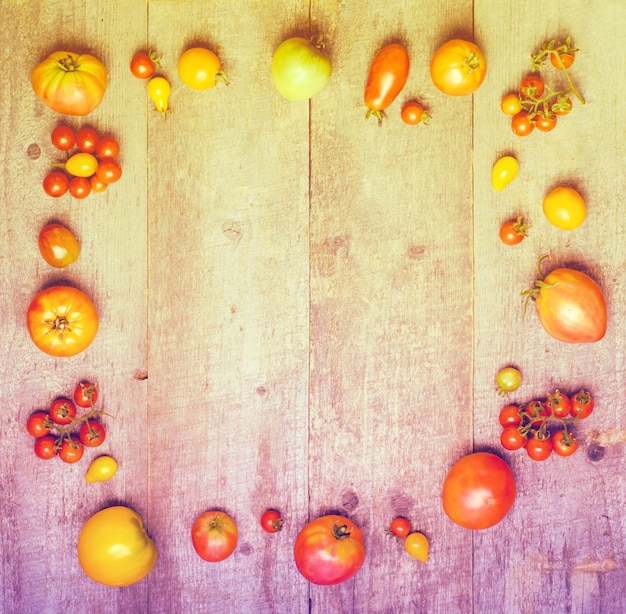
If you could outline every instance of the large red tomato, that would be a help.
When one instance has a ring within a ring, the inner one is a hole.
[[[68,357],[79,353],[89,346],[97,333],[99,321],[96,309],[91,300],[81,291],[71,286],[53,286],[44,290],[35,296],[30,305],[27,312],[27,325],[30,336],[37,347],[45,353],[58,357]]]
[[[191,531],[192,544],[198,555],[203,559],[210,562],[219,562],[229,557],[235,550],[238,540],[238,529],[234,520],[224,512],[213,510],[202,513],[194,522]]]
[[[485,529],[498,523],[506,516],[513,504],[516,494],[516,482],[512,471],[506,462],[496,455],[486,452],[476,452],[463,457],[451,468],[444,481],[442,496],[443,509],[451,520],[463,527],[475,530]]]
[[[294,555],[297,568],[304,577],[311,582],[320,585],[331,585],[343,582],[353,577],[361,567],[365,559],[365,548],[361,531],[351,520],[339,515],[325,515],[310,522],[301,530],[294,544]]]
[[[599,341],[604,337],[607,327],[607,310],[605,298],[601,288],[593,279],[584,273],[570,268],[558,268],[549,273],[543,280],[537,280],[533,288],[525,292],[534,301],[538,317],[543,327],[552,337],[567,343],[586,343]]]
[[[80,54],[64,51],[59,51],[53,53],[35,67],[31,75],[31,80],[33,88],[38,97],[52,110],[60,113],[78,116],[84,116],[92,112],[100,103],[106,90],[108,74],[104,65],[94,56],[87,54]]]

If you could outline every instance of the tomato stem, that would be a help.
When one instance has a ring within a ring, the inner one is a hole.
[[[333,523],[332,532],[334,537],[339,540],[344,539],[350,537],[351,533],[348,529],[348,524],[338,525],[337,523]]]

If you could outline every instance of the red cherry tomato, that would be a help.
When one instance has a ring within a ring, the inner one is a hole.
[[[567,416],[570,414],[571,406],[571,400],[557,389],[554,393],[548,394],[546,403],[554,416],[562,418]]]
[[[527,111],[522,111],[515,115],[512,119],[511,126],[514,133],[519,136],[526,136],[532,133],[535,127],[533,123],[530,119]]]
[[[280,513],[281,512],[271,509],[267,510],[262,514],[260,522],[261,526],[266,532],[271,533],[275,533],[280,531],[283,527],[283,519]]]
[[[79,461],[82,457],[84,453],[84,445],[74,437],[70,437],[63,440],[58,451],[59,458],[65,463],[72,464]]]
[[[105,429],[101,423],[95,420],[88,420],[83,422],[79,430],[79,438],[82,444],[88,447],[96,447],[101,445],[106,439],[106,433]]]
[[[570,412],[572,416],[581,419],[588,417],[593,411],[595,404],[593,397],[588,391],[581,390],[571,397],[571,407]]]
[[[29,415],[26,427],[29,434],[35,438],[39,438],[49,434],[51,430],[50,425],[49,415],[47,412],[39,411]]]
[[[531,99],[538,99],[544,94],[545,85],[541,77],[534,75],[528,75],[521,80],[520,87],[520,94],[522,98]]]
[[[81,152],[90,153],[95,153],[99,137],[95,129],[87,127],[84,128],[80,129],[76,135],[76,145]]]
[[[51,435],[46,435],[36,439],[34,445],[34,451],[37,457],[44,460],[48,460],[53,458],[57,455],[56,438]]]
[[[98,399],[98,389],[94,384],[86,382],[81,382],[76,386],[73,394],[73,398],[76,405],[83,408],[91,408],[92,404],[94,405]]]
[[[155,53],[151,50],[147,52],[139,52],[134,55],[130,63],[130,71],[136,78],[143,79],[147,79],[153,75],[158,65],[160,65],[160,58],[157,58]]]
[[[96,153],[97,157],[101,159],[106,158],[115,158],[119,155],[120,147],[116,139],[110,137],[106,137],[101,139],[97,142],[96,149]]]
[[[409,534],[411,529],[409,520],[403,517],[396,517],[391,523],[388,532],[392,535],[399,538],[404,538]]]
[[[64,195],[68,190],[70,181],[64,173],[60,171],[51,171],[44,179],[43,184],[44,190],[48,196],[57,198]]]
[[[49,412],[50,418],[55,424],[64,425],[70,424],[75,417],[77,412],[74,404],[71,400],[64,398],[57,398],[52,403]]]
[[[526,443],[526,437],[519,430],[517,426],[506,426],[503,430],[500,437],[501,445],[506,449],[511,451],[521,449]]]
[[[540,439],[533,435],[530,435],[527,441],[526,448],[527,453],[530,458],[536,461],[544,461],[550,456],[553,450],[551,439],[549,438]]]
[[[421,103],[414,101],[409,101],[401,108],[401,117],[404,122],[409,125],[416,125],[422,123],[427,124],[431,116],[425,111],[423,106]]]
[[[122,172],[121,166],[119,164],[114,158],[105,158],[100,161],[96,171],[96,175],[100,181],[110,184],[116,182],[121,178]]]
[[[71,179],[69,183],[69,191],[72,196],[77,199],[83,199],[90,195],[91,187],[89,178],[76,176]]]
[[[501,410],[499,416],[499,420],[500,424],[504,427],[509,426],[519,426],[521,423],[520,408],[516,405],[508,405]]]
[[[68,151],[75,145],[76,135],[73,129],[68,126],[60,124],[54,128],[51,134],[51,140],[54,147],[62,151]]]

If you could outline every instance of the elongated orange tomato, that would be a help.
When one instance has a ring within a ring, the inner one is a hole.
[[[366,119],[373,115],[381,123],[384,117],[384,111],[396,98],[405,86],[409,72],[410,63],[407,51],[401,44],[394,43],[385,46],[376,55],[371,65],[364,93],[364,102],[368,109]]]

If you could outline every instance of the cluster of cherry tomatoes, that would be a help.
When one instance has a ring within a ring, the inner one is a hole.
[[[533,400],[523,405],[507,405],[500,411],[499,422],[503,428],[500,439],[503,447],[508,450],[516,450],[524,448],[531,459],[538,461],[546,460],[553,452],[559,456],[567,457],[575,453],[578,447],[578,441],[571,429],[575,422],[589,416],[594,408],[594,400],[590,392],[583,389],[569,396],[556,389],[543,400]]]
[[[118,181],[122,174],[122,168],[117,160],[120,150],[117,140],[111,137],[101,137],[95,129],[88,127],[81,128],[77,131],[64,124],[58,124],[51,133],[51,141],[56,149],[69,153],[75,146],[78,151],[69,157],[65,162],[52,164],[60,170],[52,170],[44,179],[43,183],[44,191],[51,197],[60,197],[69,192],[73,198],[84,199],[92,192],[104,192],[110,184]]]
[[[547,60],[564,75],[568,85],[566,89],[556,90],[550,87],[540,75],[534,73],[521,78],[519,92],[508,93],[501,99],[501,109],[506,115],[511,116],[511,127],[514,133],[519,136],[526,136],[532,133],[535,128],[542,132],[550,132],[556,127],[558,118],[569,114],[572,109],[572,98],[576,97],[583,105],[585,102],[570,78],[568,71],[574,61],[577,50],[572,44],[569,36],[564,43],[553,40],[548,43],[536,54],[531,56],[534,72],[545,65]]]
[[[57,456],[66,463],[75,463],[83,457],[85,447],[98,447],[105,441],[106,433],[104,426],[97,418],[105,412],[94,409],[98,396],[98,390],[94,384],[81,382],[75,388],[71,399],[62,397],[56,398],[51,404],[47,411],[40,410],[33,413],[29,416],[26,426],[28,433],[35,438],[34,451],[37,457],[44,460],[52,459]],[[83,414],[78,414],[78,409],[85,410]]]

